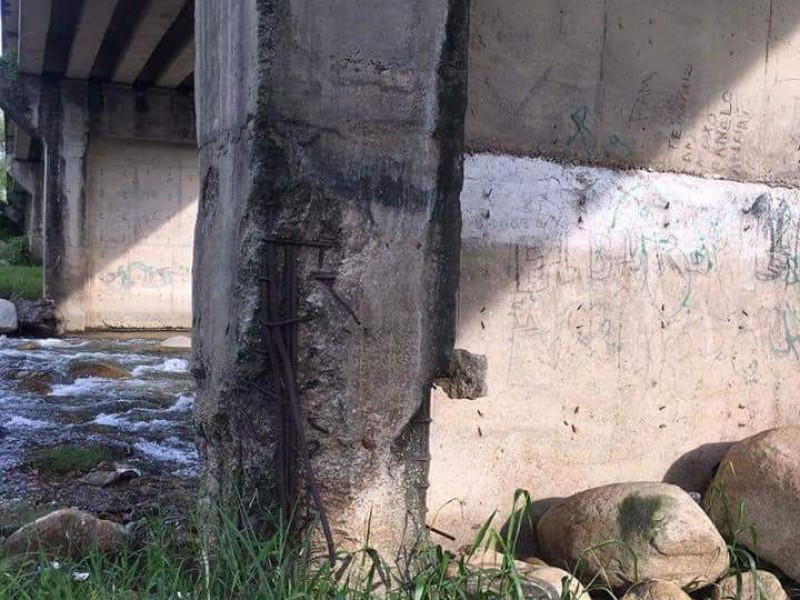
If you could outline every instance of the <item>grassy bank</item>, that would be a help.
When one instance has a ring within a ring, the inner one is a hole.
[[[239,527],[226,518],[215,531],[216,538],[213,548],[206,547],[198,535],[182,533],[156,519],[142,527],[144,537],[140,549],[115,559],[96,553],[78,564],[54,563],[42,557],[23,563],[0,563],[0,598],[22,600],[222,600],[233,599],[266,600],[318,599],[335,600],[365,600],[376,596],[392,600],[440,600],[506,598],[522,598],[513,561],[494,571],[481,571],[468,567],[469,556],[457,558],[437,547],[423,548],[413,555],[412,563],[401,569],[381,563],[375,553],[368,550],[346,556],[334,570],[322,557],[314,558],[309,542],[293,548],[284,527],[264,541],[251,529]],[[464,596],[465,588],[486,590],[475,595]]]
[[[35,300],[42,298],[43,284],[43,272],[42,267],[36,266],[0,265],[0,298],[11,299],[28,299]]]
[[[9,299],[23,299],[36,300],[41,298],[43,293],[43,267],[34,264],[27,246],[27,240],[23,237],[8,237],[0,239],[0,298]]]

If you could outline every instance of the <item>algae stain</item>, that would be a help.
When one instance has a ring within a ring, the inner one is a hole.
[[[618,510],[617,521],[622,539],[627,543],[652,539],[657,531],[660,524],[663,520],[663,509],[671,498],[659,495],[643,497],[637,493],[627,496],[620,505]]]

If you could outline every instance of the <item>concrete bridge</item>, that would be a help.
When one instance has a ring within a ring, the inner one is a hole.
[[[8,165],[15,192],[26,196],[25,225],[33,254],[43,259],[46,295],[57,301],[65,330],[188,328],[191,324],[192,243],[198,192],[193,78],[194,64],[194,0],[4,0],[2,5],[3,61],[0,98],[7,120]]]
[[[57,300],[68,329],[189,325],[189,274],[194,256],[194,370],[199,388],[196,419],[207,490],[218,499],[259,498],[265,505],[301,498],[313,470],[338,543],[358,544],[371,513],[371,542],[387,550],[424,532],[426,503],[457,545],[469,542],[475,525],[525,487],[536,501],[623,479],[669,480],[692,490],[702,490],[729,442],[768,427],[795,422],[800,411],[800,304],[796,292],[800,277],[800,81],[795,70],[800,49],[800,3],[768,0],[686,2],[682,0],[197,0],[197,5],[171,0],[25,0],[4,3],[5,50],[18,49],[20,70],[2,69],[0,103],[14,124],[14,180],[31,193],[31,223],[41,221],[47,292]],[[429,391],[455,344],[488,360],[488,396],[467,404]],[[191,75],[193,46],[198,51],[195,100]],[[190,251],[196,209],[196,252]]]

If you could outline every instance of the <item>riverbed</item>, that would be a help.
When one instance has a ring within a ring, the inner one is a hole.
[[[177,494],[188,503],[198,472],[198,456],[195,448],[192,421],[195,390],[187,353],[164,351],[157,339],[105,339],[85,337],[31,340],[1,337],[0,346],[0,509],[17,503],[39,506],[75,506],[96,512],[104,512],[123,521],[140,517],[143,503],[151,510],[174,511]],[[108,448],[115,460],[101,468],[113,469],[121,465],[140,475],[135,480],[100,488],[85,483],[85,473],[69,473],[54,477],[31,467],[31,458],[43,449],[60,446]],[[101,363],[123,369],[127,375],[118,379],[74,375],[77,363]]]

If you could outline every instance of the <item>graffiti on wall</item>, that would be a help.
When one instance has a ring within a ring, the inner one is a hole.
[[[153,266],[141,261],[134,261],[119,266],[116,270],[109,271],[99,276],[100,281],[109,286],[115,286],[124,290],[140,287],[147,288],[170,287],[177,284],[183,284],[189,281],[190,273],[188,267],[161,267]]]
[[[463,197],[465,264],[468,273],[472,251],[481,265],[486,247],[505,248],[505,264],[489,274],[496,298],[486,298],[481,306],[497,300],[505,337],[510,343],[509,376],[542,369],[558,370],[598,361],[652,381],[681,377],[681,369],[704,365],[752,384],[768,373],[774,361],[800,361],[800,191],[755,185],[710,181],[676,175],[610,171],[585,167],[564,167],[543,160],[480,156],[469,158]],[[497,324],[482,314],[480,335]],[[469,171],[473,161],[480,161],[481,172]]]

